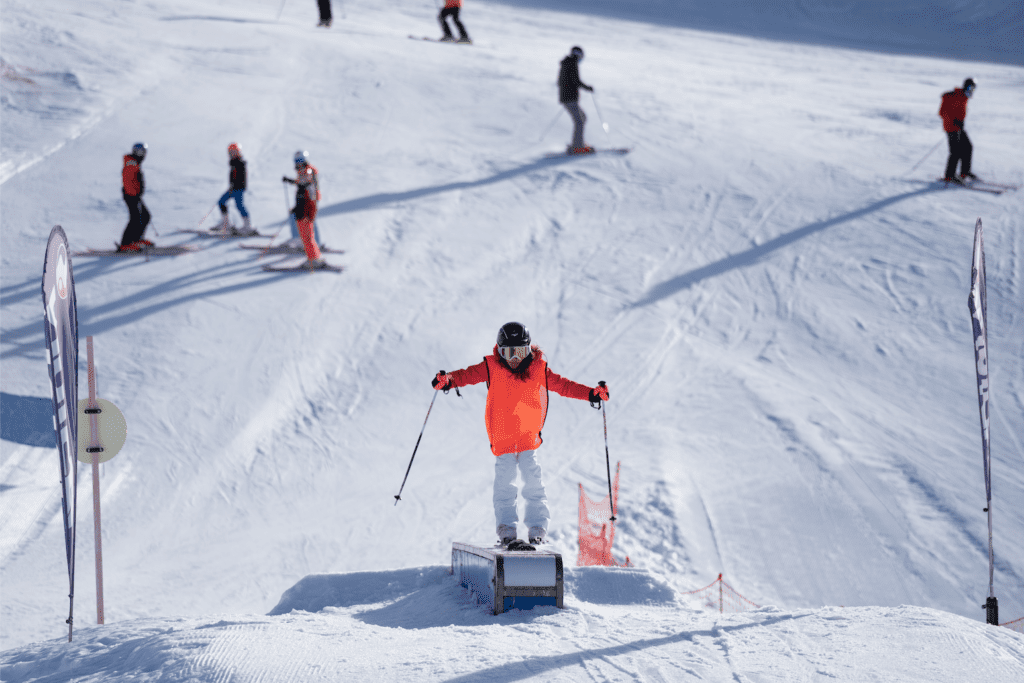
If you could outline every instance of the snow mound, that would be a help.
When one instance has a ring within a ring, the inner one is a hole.
[[[643,605],[672,604],[676,602],[677,596],[675,590],[663,579],[644,569],[603,567],[579,567],[566,570],[564,576],[565,590],[566,594],[577,600],[594,604],[617,605]]]

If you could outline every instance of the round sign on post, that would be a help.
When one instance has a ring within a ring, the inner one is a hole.
[[[89,408],[89,399],[81,399],[78,403],[78,461],[89,464],[95,462],[102,463],[111,459],[120,451],[126,441],[127,429],[125,418],[119,409],[110,401],[103,399],[96,399],[97,408],[99,412],[95,413],[98,430],[97,440],[99,445],[91,447],[90,418],[91,414],[86,412]],[[94,451],[95,447],[103,450]]]

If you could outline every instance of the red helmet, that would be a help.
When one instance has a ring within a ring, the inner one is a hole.
[[[233,142],[228,147],[228,151],[229,155],[233,158],[240,158],[242,154],[240,148],[238,144]]]

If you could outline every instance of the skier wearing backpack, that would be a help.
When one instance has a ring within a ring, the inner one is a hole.
[[[484,418],[492,453],[496,456],[493,498],[497,534],[503,546],[517,540],[516,473],[517,467],[523,478],[522,495],[526,502],[524,518],[530,544],[542,543],[550,518],[541,470],[535,453],[542,442],[541,433],[547,414],[549,390],[570,398],[595,402],[609,398],[607,386],[588,387],[564,378],[550,370],[541,350],[531,343],[529,331],[520,322],[509,322],[500,328],[494,350],[478,364],[448,373],[441,370],[432,381],[433,388],[446,392],[450,389],[485,382],[488,388]]]
[[[123,233],[121,241],[118,247],[118,251],[139,251],[154,244],[150,241],[142,238],[151,219],[150,213],[142,200],[142,196],[145,190],[144,176],[140,165],[145,158],[148,147],[145,143],[140,142],[133,145],[131,153],[123,157],[124,165],[122,170],[123,198],[129,210],[129,221]]]
[[[243,197],[247,184],[246,162],[237,143],[231,143],[228,147],[230,169],[229,174],[229,189],[218,199],[218,204],[222,217],[219,228],[222,232],[240,235],[255,235],[257,231],[252,228],[249,215],[244,205]],[[241,229],[233,228],[229,222],[227,203],[230,199],[234,199],[237,208],[243,219],[243,225]]]
[[[308,265],[312,269],[324,268],[326,265],[314,236],[314,223],[320,194],[317,169],[308,163],[308,152],[302,151],[297,151],[294,158],[297,179],[292,179],[286,176],[282,178],[283,182],[297,185],[295,206],[292,210],[308,261]]]
[[[580,87],[593,93],[593,87],[581,82],[579,75],[579,64],[583,59],[584,55],[582,47],[574,46],[568,55],[561,61],[558,80],[560,97],[560,102],[570,114],[574,123],[574,130],[572,143],[567,147],[567,154],[585,154],[594,152],[593,148],[585,144],[583,140],[584,126],[587,118],[579,105],[579,91]]]
[[[460,20],[459,15],[462,5],[462,0],[445,0],[445,6],[440,12],[438,16],[438,20],[443,30],[443,35],[439,40],[443,42],[454,42],[456,41],[446,20],[448,16],[452,16],[452,20],[460,35],[457,42],[462,43],[472,43],[464,26]]]
[[[944,181],[962,184],[964,180],[978,178],[971,171],[972,145],[964,129],[964,121],[967,110],[967,102],[974,92],[976,85],[972,78],[966,78],[962,88],[957,88],[942,95],[942,101],[938,115],[942,118],[944,129],[947,134],[950,152],[944,175]],[[959,177],[955,176],[959,161],[961,170]]]

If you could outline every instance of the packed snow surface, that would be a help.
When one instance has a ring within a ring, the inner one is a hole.
[[[992,387],[995,586],[1003,622],[1024,616],[1024,191],[996,195],[939,186],[947,149],[937,112],[940,95],[971,76],[979,83],[967,116],[978,176],[1015,185],[1024,182],[1022,12],[1020,2],[783,2],[767,17],[757,3],[467,2],[462,15],[475,45],[455,47],[407,38],[438,35],[434,6],[420,2],[336,3],[333,29],[316,29],[316,3],[275,1],[5,0],[2,19],[2,118],[0,122],[0,409],[0,677],[3,681],[666,680],[1024,681],[1024,634],[984,625],[988,543],[972,340],[967,304],[974,221],[985,223]],[[623,468],[615,552],[637,568],[574,568],[579,483],[594,497],[607,490],[601,412],[553,395],[540,453],[552,512],[550,542],[566,559],[566,606],[491,616],[446,573],[451,541],[494,542],[490,455],[483,425],[484,386],[437,397],[399,505],[394,500],[430,403],[432,375],[479,362],[505,321],[524,321],[556,372],[590,386],[607,379],[608,452]],[[194,244],[202,251],[172,258],[74,259],[84,374],[84,336],[95,336],[99,394],[123,409],[130,433],[124,451],[101,468],[106,625],[96,626],[90,469],[80,468],[74,642],[67,644],[68,584],[41,318],[40,269],[51,226],[62,224],[74,249],[111,247],[128,219],[120,193],[121,158],[137,140],[148,142],[146,202],[154,217],[148,236],[160,244]],[[263,233],[288,235],[281,181],[296,149],[308,150],[324,191],[317,223],[343,273],[271,274],[259,266],[283,258],[178,231],[212,226],[227,178],[228,143],[239,142],[250,165],[246,204]],[[632,148],[627,156],[547,157],[568,143],[572,125],[557,104],[557,61],[579,43],[590,144]],[[722,615],[688,595],[720,574],[760,609]]]

